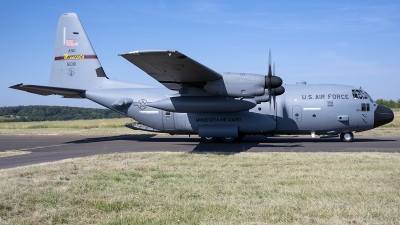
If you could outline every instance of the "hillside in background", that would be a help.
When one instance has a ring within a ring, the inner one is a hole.
[[[0,122],[15,122],[38,121],[50,121],[81,120],[100,119],[109,118],[122,118],[125,117],[112,111],[108,109],[83,108],[81,107],[54,106],[53,106],[13,106],[9,107],[0,107]]]

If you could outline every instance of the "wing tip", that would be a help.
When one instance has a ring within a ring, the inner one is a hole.
[[[142,50],[139,50],[133,51],[126,53],[118,54],[119,56],[130,55],[136,55],[153,54],[170,54],[174,53],[175,54],[179,54],[179,52],[175,50],[167,49],[146,49]]]
[[[16,88],[18,87],[23,87],[24,86],[23,83],[18,83],[20,84],[13,85],[8,88],[18,89]]]

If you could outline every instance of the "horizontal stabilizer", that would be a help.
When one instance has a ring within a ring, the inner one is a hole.
[[[49,95],[60,95],[64,97],[65,98],[85,98],[85,90],[79,89],[64,88],[47,86],[31,85],[25,85],[21,83],[10,87],[8,88],[11,88],[28,92],[32,93],[46,96]]]

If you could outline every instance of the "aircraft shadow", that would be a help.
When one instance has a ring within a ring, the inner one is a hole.
[[[251,150],[253,152],[342,152],[343,145],[350,146],[354,144],[361,143],[392,142],[398,140],[394,139],[358,138],[354,139],[354,143],[344,143],[338,138],[309,138],[293,136],[283,137],[246,136],[241,142],[233,143],[223,143],[219,142],[215,143],[206,143],[200,142],[200,138],[196,138],[183,136],[172,136],[160,136],[153,138],[157,135],[123,135],[115,136],[93,137],[67,142],[69,144],[81,144],[102,142],[125,141],[132,141],[158,143],[171,143],[171,149],[174,149],[173,145],[186,146],[186,152],[194,154],[222,154],[231,155]],[[324,146],[310,147],[309,143],[328,143],[324,148]],[[337,148],[331,148],[334,143]]]
[[[209,154],[211,153],[216,154],[220,154],[231,155],[252,150],[252,152],[267,152],[264,150],[270,148],[273,152],[279,151],[285,151],[282,149],[290,148],[300,148],[304,146],[297,144],[291,144],[286,146],[282,146],[270,144],[264,144],[259,142],[251,141],[246,142],[246,141],[238,143],[200,143],[191,151],[188,153],[197,154]],[[283,150],[277,150],[281,149]]]
[[[125,140],[155,142],[188,142],[199,143],[199,145],[207,147],[217,146],[217,148],[223,149],[228,148],[224,146],[229,146],[246,143],[252,143],[256,144],[263,143],[312,143],[310,142],[318,143],[341,142],[339,138],[309,138],[298,136],[280,137],[248,136],[244,138],[241,142],[231,143],[204,143],[200,142],[200,138],[192,138],[185,136],[157,136],[160,138],[154,138],[157,134],[147,134],[143,135],[128,135],[108,136],[96,137],[84,138],[79,140],[64,142],[69,144],[72,143],[78,144],[83,143],[91,143],[100,142],[121,140]],[[392,139],[361,138],[355,138],[353,142],[355,143],[362,142],[386,142],[397,141]]]
[[[83,144],[88,143],[105,142],[110,141],[125,140],[144,141],[146,140],[149,141],[153,140],[152,137],[157,136],[154,134],[146,135],[148,134],[144,135],[122,135],[114,136],[94,137],[86,138],[82,139],[73,141],[65,142],[67,144]]]

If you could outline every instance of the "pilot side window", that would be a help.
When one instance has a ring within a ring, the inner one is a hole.
[[[361,106],[361,110],[364,111],[370,111],[370,104],[368,103],[362,103]]]
[[[352,92],[353,98],[356,99],[361,99],[361,94],[359,90],[354,90],[353,88]]]

